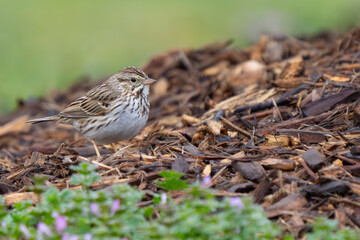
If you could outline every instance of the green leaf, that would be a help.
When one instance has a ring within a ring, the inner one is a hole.
[[[175,171],[161,171],[163,172],[159,173],[160,176],[166,178],[164,179],[174,178],[179,179],[184,175],[181,173],[179,173]]]
[[[149,207],[145,207],[144,210],[144,217],[149,218],[151,218],[154,212],[154,207],[152,206],[147,206]]]
[[[183,180],[179,179],[184,175],[175,171],[164,171],[159,174],[159,175],[165,178],[165,180],[161,182],[162,181],[157,181],[158,186],[161,188],[163,188],[168,191],[182,190],[189,187],[188,182]]]
[[[74,165],[70,166],[70,169],[74,170],[81,174],[86,175],[90,174],[95,170],[99,167],[98,166],[94,164],[92,164],[85,162],[83,162],[76,166],[77,165]]]
[[[161,200],[161,195],[159,194],[155,194],[153,198],[153,203],[156,205],[160,204]]]
[[[76,185],[78,184],[82,186],[87,188],[89,187],[95,182],[99,181],[101,178],[98,173],[94,172],[94,170],[99,166],[84,162],[76,166],[71,166],[70,168],[74,170],[78,171],[78,174],[73,175],[70,179],[71,183]]]

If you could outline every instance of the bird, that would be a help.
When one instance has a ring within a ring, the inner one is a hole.
[[[149,95],[149,86],[157,81],[149,78],[147,74],[140,69],[133,66],[128,66],[108,78],[101,84],[88,91],[86,94],[72,102],[63,110],[56,115],[29,120],[28,123],[38,123],[52,121],[63,124],[71,125],[88,139],[94,146],[97,157],[101,157],[97,144],[112,144],[119,141],[131,139],[144,127],[148,119],[150,106]]]

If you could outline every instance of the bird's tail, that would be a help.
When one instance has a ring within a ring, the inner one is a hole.
[[[34,124],[44,122],[53,121],[57,121],[59,119],[58,116],[48,116],[50,117],[46,117],[34,119],[26,121],[26,123],[30,123]]]

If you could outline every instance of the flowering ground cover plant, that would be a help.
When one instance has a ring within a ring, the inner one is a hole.
[[[110,189],[94,191],[89,188],[91,184],[100,179],[99,175],[95,172],[96,166],[84,163],[77,166],[72,168],[78,172],[71,179],[72,183],[81,185],[83,189],[74,191],[68,189],[61,191],[55,188],[46,188],[43,184],[44,178],[34,178],[35,185],[31,190],[42,196],[42,200],[34,206],[31,202],[25,202],[16,203],[11,209],[7,209],[1,198],[0,211],[0,235],[2,239],[61,239],[66,240],[87,239],[228,239],[273,239],[282,237],[284,239],[294,239],[289,235],[284,236],[284,232],[280,226],[266,218],[265,214],[259,205],[252,204],[250,198],[235,198],[217,199],[213,191],[204,187],[209,184],[209,179],[204,179],[202,184],[189,185],[186,181],[181,180],[181,174],[174,172],[166,172],[160,173],[164,180],[157,183],[165,192],[155,196],[151,205],[144,207],[137,206],[144,193],[136,190],[125,184],[115,185]],[[307,239],[358,239],[359,235],[355,230],[346,229],[338,231],[336,222],[320,219],[313,226],[314,231],[307,234]],[[171,197],[172,192],[181,190],[185,196],[180,203],[175,203]]]

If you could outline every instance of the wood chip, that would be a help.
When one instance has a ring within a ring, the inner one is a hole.
[[[260,181],[264,176],[265,171],[264,169],[259,162],[239,162],[233,161],[232,164],[233,168],[237,171],[246,179],[252,181]]]
[[[312,170],[316,172],[319,169],[324,165],[325,165],[325,161],[324,157],[317,149],[313,148],[305,152],[302,156],[306,163],[310,168]]]

